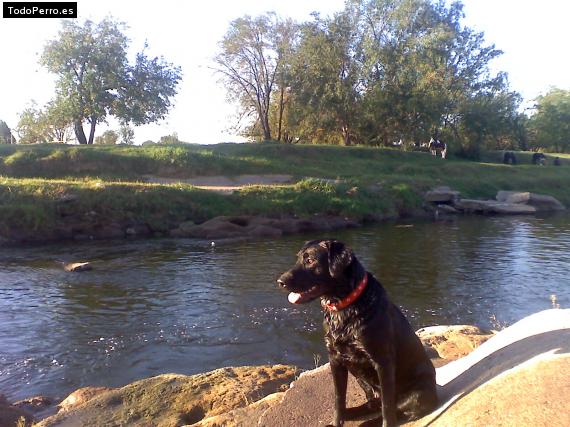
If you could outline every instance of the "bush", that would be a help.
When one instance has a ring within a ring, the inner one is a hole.
[[[116,132],[111,130],[106,130],[102,135],[95,138],[94,142],[95,144],[106,145],[114,145],[117,143],[119,136]]]

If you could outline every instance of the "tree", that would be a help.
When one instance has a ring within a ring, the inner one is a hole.
[[[73,136],[73,118],[70,113],[70,109],[68,105],[68,101],[63,99],[57,99],[48,103],[45,110],[41,118],[44,122],[51,142],[57,142],[66,143],[74,139]]]
[[[516,149],[521,135],[518,126],[519,114],[517,110],[520,100],[520,95],[507,91],[505,76],[499,75],[495,81],[494,90],[489,90],[464,99],[463,103],[458,106],[456,120],[453,128],[459,146],[457,151],[461,156],[479,160],[481,150],[485,148],[491,149],[502,148]]]
[[[540,96],[536,99],[536,111],[530,118],[529,127],[533,135],[533,145],[537,148],[545,148],[557,152],[568,152],[570,149],[570,91],[556,88],[552,88],[546,95]]]
[[[94,143],[96,144],[105,145],[114,145],[117,143],[119,136],[116,131],[110,130],[106,130],[101,136],[97,136],[95,139]]]
[[[294,104],[289,120],[296,127],[294,131],[304,139],[315,141],[319,140],[347,145],[356,139],[355,130],[358,118],[361,97],[360,66],[359,58],[360,52],[357,23],[352,15],[341,13],[336,15],[331,19],[323,19],[314,14],[314,22],[307,23],[301,27],[301,40],[295,55],[295,61],[292,68],[292,96]]]
[[[38,108],[36,104],[32,102],[32,105],[27,108],[21,113],[17,127],[17,131],[19,136],[19,143],[21,144],[40,143],[49,142],[49,136],[45,124],[42,111]]]
[[[242,109],[242,116],[255,116],[254,126],[259,127],[262,138],[266,140],[272,139],[272,132],[270,122],[270,111],[272,96],[274,92],[279,58],[275,28],[278,20],[275,14],[270,13],[256,18],[245,16],[232,21],[229,29],[220,44],[220,51],[214,60],[216,64],[216,71],[220,73],[228,91],[228,98],[239,103]]]
[[[180,68],[168,63],[162,58],[148,58],[144,51],[137,54],[135,64],[130,66],[127,59],[128,38],[123,34],[124,24],[107,18],[97,24],[87,20],[81,25],[73,21],[63,21],[61,30],[57,39],[48,42],[45,48],[40,61],[49,71],[58,75],[57,88],[57,96],[54,102],[54,108],[61,109],[71,118],[77,139],[80,144],[93,144],[97,124],[106,122],[108,116],[115,116],[126,123],[131,122],[137,125],[154,122],[165,117],[171,105],[170,98],[176,94],[176,88],[181,76]],[[86,137],[83,127],[84,121],[90,124],[89,138]]]
[[[160,144],[178,144],[182,141],[179,140],[177,132],[174,132],[170,135],[168,135],[162,136],[158,142]]]
[[[134,142],[134,130],[126,123],[122,123],[119,129],[119,134],[121,143],[132,145]]]
[[[68,115],[63,103],[52,102],[48,103],[45,109],[40,109],[34,101],[32,104],[21,113],[19,122],[17,127],[17,131],[20,137],[20,143],[26,144],[31,143],[58,142],[68,142],[71,138],[71,119]]]
[[[8,126],[6,122],[0,120],[0,144],[10,144],[15,143],[15,139],[12,134],[11,130]]]

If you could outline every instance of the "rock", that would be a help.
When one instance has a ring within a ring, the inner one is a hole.
[[[295,378],[298,370],[294,367],[283,365],[216,369],[207,373],[190,376],[171,374],[166,374],[138,381],[117,389],[103,392],[80,405],[61,412],[40,422],[37,427],[73,426],[78,425],[94,426],[115,425],[151,425],[156,427],[177,426],[190,424],[243,407],[270,394],[281,391]]]
[[[54,414],[57,412],[57,408],[54,406],[54,402],[51,398],[44,396],[36,396],[29,398],[18,401],[13,404],[13,406],[17,407],[33,415],[34,419],[40,419]]]
[[[35,396],[30,398],[29,398],[18,401],[13,404],[15,406],[33,413],[41,411],[54,404],[53,399],[45,396]]]
[[[77,262],[75,263],[70,263],[64,264],[64,270],[70,272],[79,272],[92,270],[92,267],[89,262]]]
[[[18,425],[24,419],[25,426],[29,426],[34,420],[33,415],[26,410],[10,404],[7,401],[4,395],[0,394],[0,427],[13,427]]]
[[[446,186],[441,186],[427,192],[424,197],[424,201],[431,203],[452,203],[459,198],[460,192],[452,190]]]
[[[113,389],[105,387],[83,387],[73,392],[64,399],[58,406],[61,409],[59,410],[64,412],[81,405],[85,403],[100,394],[113,390]]]
[[[527,204],[535,207],[537,211],[556,211],[565,210],[565,206],[555,198],[551,196],[527,192],[499,191],[497,194],[496,198],[498,202],[512,203],[517,204]]]
[[[464,325],[452,325],[450,326],[434,326],[421,329],[415,332],[425,346],[434,350],[437,356],[448,361],[456,360],[470,353],[494,335],[492,331],[483,330],[476,326]]]
[[[454,203],[454,207],[459,210],[470,213],[472,212],[486,214],[532,214],[536,213],[536,209],[532,206],[514,203],[506,203],[489,200],[460,199]]]
[[[192,425],[192,427],[249,427],[256,424],[252,420],[257,420],[269,409],[281,402],[286,392],[280,392],[271,394],[262,399],[243,408],[236,409],[223,414],[207,418],[199,422]]]
[[[442,213],[449,214],[456,214],[460,213],[457,209],[450,205],[444,204],[438,204],[436,209]]]
[[[108,239],[125,238],[125,231],[119,224],[115,223],[110,223],[93,229],[93,237],[97,239]]]
[[[521,203],[525,204],[529,201],[530,197],[530,193],[528,192],[501,191],[499,191],[496,196],[496,200],[499,202],[508,203],[514,203],[516,204]]]
[[[263,217],[242,215],[229,217],[223,216],[216,217],[199,225],[193,225],[189,222],[183,224],[169,233],[175,237],[190,237],[206,239],[249,238],[269,237],[274,238],[286,234],[313,231],[326,231],[359,226],[356,222],[346,218],[331,216],[316,216],[312,218],[290,218],[276,219]]]
[[[147,236],[152,234],[152,232],[150,228],[147,224],[136,224],[134,225],[126,228],[125,233],[127,237],[134,237]]]

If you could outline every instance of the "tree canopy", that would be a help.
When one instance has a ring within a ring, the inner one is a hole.
[[[570,151],[570,91],[556,88],[552,88],[547,94],[540,96],[536,99],[536,112],[530,117],[529,127],[532,134],[532,142],[535,148],[541,148],[550,150],[556,152],[566,152]]]
[[[171,106],[171,99],[176,93],[176,87],[181,78],[181,68],[165,61],[162,57],[148,58],[144,49],[136,55],[135,65],[130,65],[127,58],[129,39],[124,35],[125,25],[110,18],[106,18],[97,24],[88,20],[81,24],[74,21],[63,21],[61,30],[57,38],[47,43],[40,61],[51,72],[58,75],[57,86],[57,95],[52,104],[53,109],[60,111],[60,117],[65,117],[73,126],[77,141],[82,144],[92,144],[94,140],[96,124],[106,122],[108,116],[115,116],[123,122],[138,125],[154,122],[164,118]],[[91,125],[88,139],[83,129],[84,121]]]
[[[507,76],[503,73],[491,74],[489,63],[503,53],[485,41],[484,35],[462,25],[463,5],[458,0],[450,4],[441,0],[348,0],[343,10],[330,17],[313,16],[312,20],[300,24],[278,25],[282,20],[270,14],[257,18],[246,17],[233,21],[221,45],[217,60],[227,78],[225,82],[230,98],[239,101],[244,114],[256,113],[255,122],[261,124],[259,136],[265,139],[272,137],[271,129],[283,127],[283,134],[294,136],[304,142],[348,144],[354,143],[374,145],[387,144],[400,139],[411,143],[437,136],[452,141],[457,151],[476,156],[481,147],[507,143],[506,139],[514,140],[520,118],[517,110],[521,97],[509,90]],[[276,41],[288,39],[286,54],[280,55]]]
[[[221,52],[215,57],[216,69],[221,75],[226,85],[229,99],[239,102],[243,115],[247,116],[253,113],[256,117],[255,125],[257,125],[265,139],[271,139],[272,133],[269,120],[271,99],[275,86],[275,82],[278,64],[275,33],[277,25],[274,14],[268,14],[254,18],[247,16],[232,21],[229,29],[221,44]]]

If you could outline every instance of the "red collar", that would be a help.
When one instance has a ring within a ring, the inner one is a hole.
[[[321,305],[326,309],[330,311],[336,312],[344,309],[350,305],[359,298],[365,289],[367,285],[368,279],[368,273],[365,273],[364,277],[355,289],[346,297],[340,301],[335,303],[326,303],[323,301],[321,301]]]

